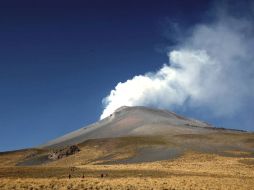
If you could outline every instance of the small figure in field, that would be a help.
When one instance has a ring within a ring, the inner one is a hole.
[[[68,178],[69,176],[69,180],[71,178],[71,174],[69,174]]]
[[[84,178],[85,177],[83,172],[82,178]]]
[[[103,174],[102,172],[101,177],[101,178],[106,177],[109,175],[107,174]]]

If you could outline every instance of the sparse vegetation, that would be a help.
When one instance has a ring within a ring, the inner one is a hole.
[[[35,166],[14,166],[22,162],[36,159],[47,155],[51,150],[34,149],[4,153],[0,153],[0,189],[35,189],[39,190],[50,189],[118,189],[186,189],[253,189],[254,185],[254,154],[251,148],[253,147],[253,134],[246,134],[228,133],[195,134],[183,134],[168,136],[152,136],[126,137],[88,140],[78,145],[80,150],[66,157],[47,162]],[[182,147],[183,150],[182,155],[170,160],[162,160],[154,162],[148,162],[128,164],[105,164],[105,161],[126,159],[139,154],[138,150],[145,147],[152,148],[157,148],[166,147],[166,150]],[[202,147],[215,148],[207,150]],[[227,148],[229,144],[231,148]]]
[[[241,162],[246,159],[238,158],[232,158],[220,156],[213,154],[205,154],[190,152],[184,156],[172,161],[162,161],[150,163],[146,163],[122,165],[94,165],[90,164],[83,166],[78,166],[73,169],[69,167],[8,167],[0,169],[0,189],[74,189],[224,189],[252,189],[254,185],[254,165],[246,165]],[[248,161],[254,161],[254,158],[249,158]],[[71,172],[71,176],[70,180],[67,175]],[[106,176],[101,178],[101,173]]]

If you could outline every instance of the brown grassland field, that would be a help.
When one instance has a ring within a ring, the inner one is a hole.
[[[254,189],[254,163],[253,152],[231,151],[230,154],[235,156],[222,155],[213,153],[209,153],[194,151],[187,151],[179,157],[169,160],[150,162],[126,164],[106,164],[100,163],[92,158],[97,158],[101,155],[105,154],[106,148],[100,149],[100,147],[92,146],[89,143],[89,146],[83,145],[80,152],[74,155],[52,162],[36,166],[15,166],[17,161],[27,156],[36,151],[31,149],[9,153],[0,154],[0,189],[27,189],[31,190],[54,189],[56,190],[61,189],[118,189],[169,189],[223,189],[234,190],[245,189],[249,190]],[[127,157],[134,153],[128,150],[128,146],[123,149],[129,154],[120,153],[114,159]],[[105,143],[109,150],[113,147],[109,143]],[[105,177],[100,177],[102,173]]]

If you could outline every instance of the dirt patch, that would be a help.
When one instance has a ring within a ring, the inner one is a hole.
[[[16,166],[32,166],[44,164],[48,163],[52,160],[49,159],[47,154],[43,155],[39,155],[33,156],[29,156],[29,158],[16,164]]]
[[[174,159],[182,155],[182,151],[179,151],[181,150],[176,148],[160,147],[145,147],[143,148],[139,148],[134,156],[129,158],[120,160],[116,160],[104,162],[101,164],[128,164],[137,163],[150,162],[166,160]]]

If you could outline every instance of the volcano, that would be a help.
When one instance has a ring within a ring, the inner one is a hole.
[[[22,187],[28,187],[40,189],[67,189],[92,189],[150,189],[154,187],[158,189],[176,189],[191,188],[195,182],[195,189],[207,189],[207,184],[215,189],[252,189],[253,185],[254,145],[254,134],[249,132],[215,127],[205,122],[185,117],[169,111],[137,106],[138,107],[125,107],[118,109],[105,119],[79,129],[37,147],[0,153],[0,188],[7,189],[25,189]]]
[[[80,143],[86,140],[91,139],[111,138],[120,137],[146,136],[163,135],[167,134],[169,135],[186,134],[184,133],[193,134],[197,134],[206,133],[207,129],[211,129],[213,127],[207,123],[192,119],[186,118],[175,113],[164,110],[161,110],[138,106],[132,107],[123,106],[119,108],[112,114],[108,117],[95,123],[65,135],[40,146],[42,148],[52,148],[75,144]]]
[[[229,129],[217,128],[205,122],[181,116],[169,111],[138,106],[132,107],[123,106],[118,109],[108,117],[104,119],[41,145],[33,148],[11,152],[7,155],[16,155],[13,164],[19,166],[42,165],[76,165],[89,163],[100,164],[122,164],[150,162],[175,159],[190,151],[228,156],[236,156],[234,151],[241,152],[247,152],[249,156],[253,156],[254,146],[253,133]]]

